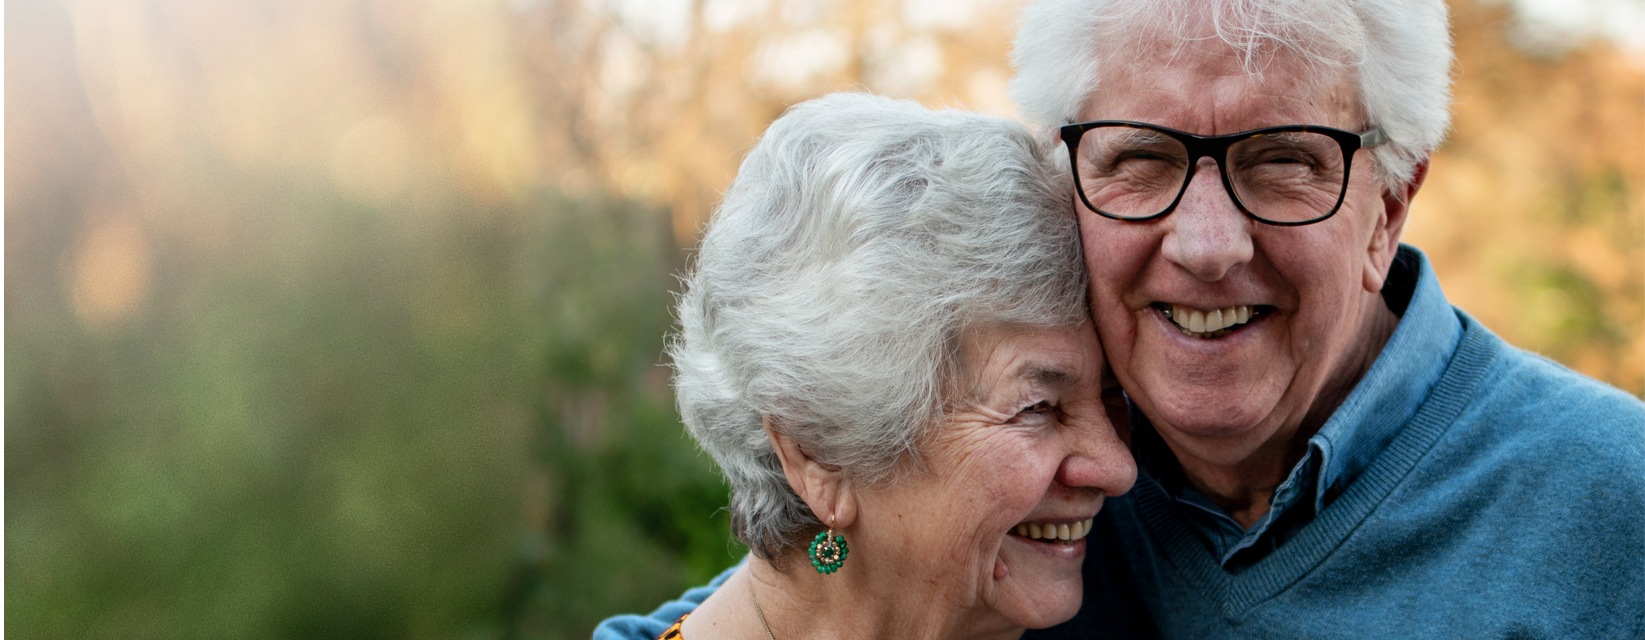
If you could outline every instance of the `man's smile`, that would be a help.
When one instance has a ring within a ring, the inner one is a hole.
[[[1271,312],[1273,307],[1266,305],[1237,305],[1216,309],[1204,310],[1173,303],[1156,302],[1151,305],[1184,334],[1194,338],[1209,339],[1220,338]]]

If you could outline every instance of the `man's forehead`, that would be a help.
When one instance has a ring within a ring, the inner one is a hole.
[[[1286,124],[1323,124],[1347,127],[1362,126],[1357,88],[1350,67],[1318,63],[1290,50],[1278,47],[1249,54],[1214,36],[1185,39],[1158,30],[1136,34],[1127,42],[1099,48],[1099,55],[1108,54],[1096,88],[1081,109],[1080,120],[1113,119],[1140,120],[1207,134]]]

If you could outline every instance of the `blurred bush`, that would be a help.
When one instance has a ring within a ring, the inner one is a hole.
[[[192,264],[157,246],[154,292],[144,312],[117,329],[87,330],[66,305],[9,312],[6,361],[8,630],[23,638],[575,637],[611,611],[647,608],[736,560],[723,513],[725,487],[679,428],[659,353],[670,321],[668,289],[680,260],[663,218],[636,206],[542,197],[529,215],[466,215],[410,225],[319,196],[287,210],[294,217],[267,222],[262,240],[225,263]]]
[[[599,619],[621,611],[646,611],[677,595],[685,585],[700,584],[740,558],[745,550],[730,539],[725,487],[710,460],[698,452],[679,424],[668,385],[669,371],[660,360],[663,333],[671,327],[672,276],[684,266],[672,244],[666,217],[614,203],[579,203],[559,200],[546,224],[546,242],[533,249],[545,251],[524,271],[536,318],[547,318],[547,325],[531,331],[539,358],[540,402],[533,422],[539,441],[528,520],[536,534],[528,538],[528,566],[509,602],[510,619],[524,637],[565,637],[587,633]]]

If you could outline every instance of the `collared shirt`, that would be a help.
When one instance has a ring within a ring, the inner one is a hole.
[[[1219,559],[1224,570],[1237,571],[1265,557],[1327,506],[1362,472],[1418,410],[1441,376],[1463,333],[1461,323],[1437,286],[1417,288],[1422,259],[1411,247],[1400,247],[1382,294],[1387,305],[1405,322],[1424,328],[1420,331],[1395,331],[1377,359],[1401,363],[1401,375],[1373,375],[1376,365],[1310,441],[1303,456],[1272,495],[1269,510],[1247,530],[1217,504],[1186,481],[1181,465],[1140,410],[1132,409],[1133,448],[1144,481],[1156,482],[1183,507],[1184,518]]]

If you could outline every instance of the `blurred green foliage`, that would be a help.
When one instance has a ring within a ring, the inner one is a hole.
[[[536,420],[548,503],[541,548],[534,549],[537,573],[515,604],[524,637],[559,637],[556,630],[573,629],[585,634],[600,619],[622,611],[647,611],[692,584],[701,584],[740,557],[744,550],[730,539],[726,490],[710,460],[698,452],[679,424],[661,355],[664,333],[671,325],[673,275],[683,269],[683,255],[674,250],[666,216],[641,214],[612,203],[576,203],[562,200],[549,207],[562,214],[547,221],[545,268],[527,268],[530,297],[550,326],[539,334],[545,397]]]
[[[644,610],[731,563],[741,552],[728,542],[724,486],[678,425],[660,355],[680,252],[673,247],[665,217],[616,202],[581,203],[545,194],[527,211],[481,211],[413,220],[317,194],[287,193],[277,215],[254,219],[256,239],[214,259],[156,237],[155,281],[149,304],[119,327],[81,324],[51,277],[32,278],[11,266],[6,317],[6,542],[7,632],[26,638],[584,638],[598,618],[623,610]]]

